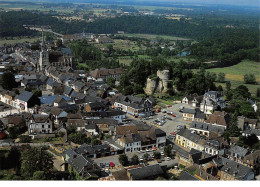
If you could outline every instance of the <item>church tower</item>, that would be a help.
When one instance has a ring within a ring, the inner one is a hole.
[[[49,54],[47,50],[45,48],[44,38],[43,29],[42,32],[42,37],[41,50],[39,60],[39,67],[38,67],[40,71],[44,71],[45,69],[49,64]]]

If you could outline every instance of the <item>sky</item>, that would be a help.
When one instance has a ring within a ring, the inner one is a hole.
[[[244,5],[255,6],[259,6],[260,4],[260,0],[155,0],[159,2],[161,1],[162,2],[178,2],[197,3],[214,4],[222,4],[239,5]],[[148,0],[141,0],[144,1],[150,1]]]

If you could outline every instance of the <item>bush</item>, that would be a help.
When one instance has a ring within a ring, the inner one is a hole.
[[[244,75],[244,82],[247,84],[255,84],[256,83],[256,79],[254,74],[248,74]]]

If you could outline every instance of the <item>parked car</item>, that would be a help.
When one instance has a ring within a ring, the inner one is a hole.
[[[174,138],[172,137],[174,136],[170,135],[169,134],[168,139],[172,140]]]
[[[109,163],[110,167],[115,167],[115,164],[112,162]]]
[[[167,162],[168,161],[172,159],[170,157],[166,157]]]
[[[176,115],[172,114],[173,117],[176,117]]]
[[[163,112],[162,110],[162,113],[166,113],[165,109]]]
[[[161,152],[161,156],[164,156],[164,152]]]
[[[170,134],[174,136],[176,136],[176,132],[171,132]]]
[[[161,159],[157,159],[157,162],[160,163],[161,163]]]
[[[100,167],[103,168],[106,166],[102,163],[100,163]]]
[[[172,107],[172,105],[168,105],[168,108]]]
[[[172,118],[168,117],[165,119],[172,120]]]
[[[146,152],[149,152],[151,150],[147,149],[146,148]]]
[[[184,126],[180,125],[178,125],[177,128],[177,130],[184,129]]]
[[[105,167],[110,167],[110,165],[107,161],[105,164]]]

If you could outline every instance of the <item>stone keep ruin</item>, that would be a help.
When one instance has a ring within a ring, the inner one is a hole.
[[[169,76],[169,70],[161,70],[163,71],[158,70],[157,73],[157,77],[153,78],[147,78],[146,88],[144,89],[146,94],[163,93],[167,92],[168,88]]]

